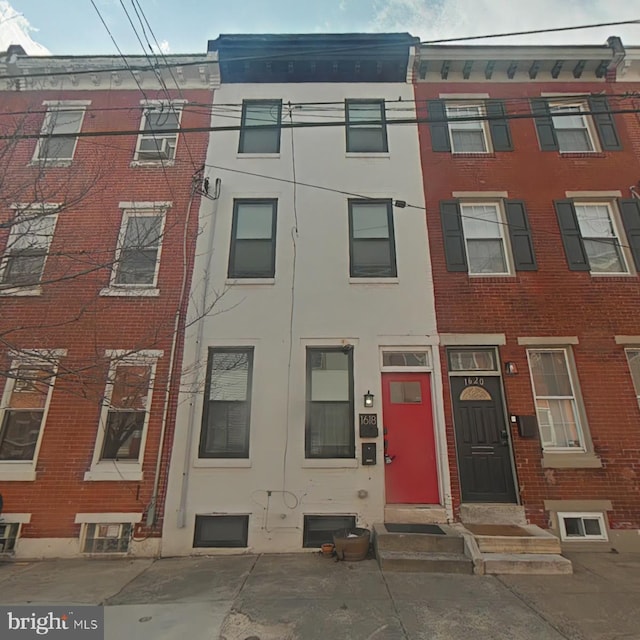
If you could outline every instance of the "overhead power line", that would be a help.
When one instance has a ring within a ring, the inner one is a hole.
[[[55,72],[30,72],[26,74],[16,74],[0,75],[0,80],[21,79],[27,78],[93,74],[101,72],[136,71],[153,71],[171,68],[201,65],[213,63],[213,59],[205,58],[201,60],[147,65],[133,65],[120,67],[70,70]],[[435,39],[421,41],[415,44],[425,45],[442,44],[494,38],[513,37],[558,32],[582,30],[612,26],[621,26],[635,24],[640,24],[640,19],[607,22],[532,30]],[[295,52],[297,56],[351,52],[362,50],[381,50],[400,47],[397,42],[349,46],[351,47],[317,47]],[[290,54],[270,54],[261,56],[232,56],[225,58],[224,62],[273,60],[285,57]],[[203,54],[180,54],[186,57]],[[138,58],[141,56],[128,56]]]
[[[455,122],[498,121],[541,118],[546,116],[535,115],[531,113],[512,113],[499,116],[468,116],[444,119],[440,118],[401,118],[384,120],[386,125],[441,124]],[[137,136],[142,132],[138,129],[133,130],[82,131],[72,135],[61,133],[31,133],[4,135],[0,135],[0,140],[38,139],[45,138],[50,139],[75,137],[80,138],[87,138],[121,136]],[[225,132],[239,131],[244,128],[240,125],[226,125],[224,126],[186,127],[164,128],[160,130],[145,129],[144,133],[150,135],[165,135],[175,133],[179,134],[213,132]],[[311,128],[343,127],[349,124],[344,120],[340,121],[293,123],[282,122],[278,125],[260,125],[252,126],[252,130],[292,129]],[[585,110],[553,113],[554,118],[584,115],[593,116],[615,114],[640,114],[639,108],[599,111]],[[363,120],[356,123],[361,126],[371,125],[380,126],[381,120]]]

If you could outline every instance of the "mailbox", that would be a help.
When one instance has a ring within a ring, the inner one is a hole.
[[[361,461],[362,465],[375,465],[377,462],[377,458],[376,443],[362,443],[362,454]]]
[[[512,422],[516,422],[518,426],[519,437],[533,439],[538,437],[538,428],[537,417],[534,415],[529,415],[525,416],[511,416]]]

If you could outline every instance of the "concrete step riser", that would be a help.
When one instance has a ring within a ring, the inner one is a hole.
[[[561,556],[555,556],[549,555],[537,557],[529,555],[517,557],[519,556],[492,558],[485,556],[485,573],[495,575],[567,575],[573,573],[572,563],[567,559]]]
[[[503,524],[526,525],[526,519],[524,507],[516,505],[486,504],[462,504],[460,507],[460,518],[463,523],[474,524]]]
[[[485,538],[480,536],[475,538],[480,551],[486,553],[536,554],[561,554],[561,549],[560,541],[558,539],[540,538],[519,538],[513,537]]]
[[[414,508],[403,506],[386,505],[384,512],[384,518],[385,522],[398,522],[416,524],[439,524],[448,522],[445,508]]]
[[[459,537],[418,534],[386,534],[376,534],[376,545],[379,550],[422,552],[459,553],[464,553],[464,539]]]
[[[464,574],[469,575],[473,573],[473,567],[471,562],[465,558],[458,560],[431,560],[427,558],[423,559],[405,559],[399,558],[389,559],[381,558],[379,562],[382,570],[385,571],[435,573]]]

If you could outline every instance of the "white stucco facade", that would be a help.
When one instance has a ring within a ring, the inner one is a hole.
[[[213,199],[203,199],[189,316],[193,324],[187,329],[181,390],[168,486],[162,545],[163,555],[211,553],[211,548],[193,548],[195,515],[249,514],[248,550],[258,552],[301,551],[304,515],[355,515],[359,527],[383,521],[385,498],[381,380],[381,350],[385,347],[426,347],[430,353],[431,385],[437,453],[440,502],[451,513],[437,336],[417,128],[415,124],[387,125],[388,153],[346,153],[345,126],[281,129],[280,154],[258,155],[238,153],[239,131],[212,131],[205,172]],[[223,84],[215,93],[212,127],[239,125],[243,100],[282,99],[282,123],[344,121],[344,99],[386,99],[387,120],[416,117],[412,84],[398,83],[359,83]],[[353,345],[355,459],[305,459],[305,348]],[[198,458],[208,347],[253,347],[249,458]],[[399,200],[411,206],[393,208],[397,278],[350,279],[348,199],[360,197]],[[234,199],[277,198],[275,278],[269,279],[231,280],[227,279]],[[372,412],[378,412],[377,465],[362,466],[357,414],[363,411],[363,394],[370,390],[375,396]],[[201,311],[219,295],[219,299],[203,319]]]

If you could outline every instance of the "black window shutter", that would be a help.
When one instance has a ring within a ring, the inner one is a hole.
[[[440,207],[446,262],[448,271],[468,271],[467,261],[460,206],[457,200],[450,201],[440,201]]]
[[[569,200],[559,200],[554,202],[565,251],[566,257],[570,270],[586,271],[591,270],[580,232],[577,218],[573,201]]]
[[[432,151],[439,152],[450,152],[451,148],[448,125],[446,115],[445,101],[439,100],[428,101],[428,117],[431,122],[429,123],[432,143]]]
[[[592,117],[597,129],[602,150],[608,151],[621,150],[622,148],[613,117],[610,110],[607,98],[603,96],[589,97],[589,110],[593,113]]]
[[[509,233],[512,251],[515,267],[517,271],[533,271],[537,270],[537,264],[529,225],[524,202],[515,200],[506,200],[505,204]]]
[[[542,151],[549,151],[558,150],[559,148],[547,99],[531,99],[532,112],[535,117],[535,121],[540,147]]]
[[[640,271],[640,199],[619,199],[618,202],[622,219],[626,234],[628,243],[631,249],[637,270]]]
[[[506,114],[504,102],[500,100],[488,100],[486,103],[486,112],[489,119],[489,126],[491,134],[493,151],[512,151],[513,149],[509,126]]]

